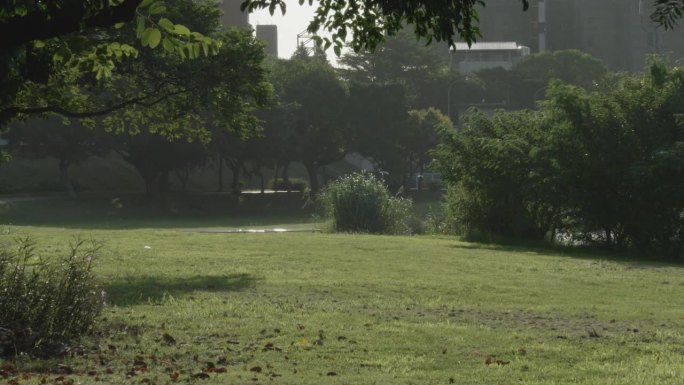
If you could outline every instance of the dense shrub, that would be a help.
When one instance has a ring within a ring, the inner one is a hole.
[[[684,114],[684,72],[681,68],[669,69],[662,63],[655,61],[645,75],[617,75],[589,90],[552,82],[547,91],[548,99],[540,104],[538,111],[516,112],[497,112],[492,117],[475,111],[466,119],[460,132],[442,132],[443,142],[435,152],[435,166],[449,186],[446,200],[446,223],[450,229],[467,236],[548,239],[555,240],[557,235],[586,243],[600,243],[609,248],[638,250],[684,258],[684,132],[682,123]]]
[[[305,191],[309,189],[309,184],[306,180],[299,178],[290,178],[286,181],[283,179],[271,180],[269,187],[273,190],[282,191]]]
[[[410,217],[410,211],[412,204],[409,199],[391,196],[386,186],[373,175],[366,173],[355,173],[341,178],[329,184],[322,193],[321,200],[326,212],[327,217],[332,221],[332,226],[335,231],[346,232],[359,232],[393,234],[404,234],[409,232],[407,222]]]
[[[0,354],[7,355],[30,351],[47,353],[56,346],[62,346],[70,339],[90,331],[104,303],[104,294],[97,286],[92,271],[92,262],[100,246],[93,244],[89,246],[78,240],[70,246],[70,251],[66,257],[60,260],[44,260],[35,255],[34,242],[28,238],[18,240],[16,248],[5,247],[0,250],[0,333]]]

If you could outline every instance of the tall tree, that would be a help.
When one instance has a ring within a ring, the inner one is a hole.
[[[445,131],[453,130],[453,124],[448,117],[435,108],[430,108],[423,110],[412,110],[408,112],[408,119],[406,123],[406,135],[402,139],[401,146],[405,148],[408,156],[408,161],[411,166],[410,172],[415,173],[422,174],[426,171],[426,167],[432,162],[433,156],[431,152],[435,149],[440,142],[439,137],[439,133]]]
[[[406,135],[406,120],[408,116],[408,106],[405,89],[401,84],[363,83],[352,83],[350,89],[349,106],[350,125],[353,135],[353,149],[363,155],[373,160],[377,168],[388,173],[388,180],[393,188],[405,185],[409,171],[406,149],[401,146],[401,142]]]
[[[86,126],[77,121],[66,125],[57,118],[47,119],[33,119],[23,122],[15,122],[4,136],[9,140],[9,150],[18,155],[40,158],[54,157],[57,161],[59,180],[65,191],[74,196],[76,191],[69,175],[69,168],[82,162],[93,156],[102,156],[109,152],[111,144],[109,139],[102,130]]]
[[[280,79],[276,85],[281,103],[291,108],[292,123],[290,140],[294,143],[291,147],[296,149],[296,159],[303,163],[308,173],[312,193],[319,190],[318,176],[320,168],[342,158],[346,153],[348,142],[347,126],[344,108],[347,98],[347,91],[332,66],[316,57],[306,57],[299,51],[291,60],[280,60],[274,68],[274,79]]]
[[[170,172],[178,172],[181,176],[181,182],[183,191],[188,178],[182,177],[190,170],[205,163],[208,157],[208,153],[204,144],[197,141],[192,142],[182,139],[169,140],[158,135],[145,132],[135,135],[117,135],[114,139],[113,149],[125,160],[133,166],[145,182],[145,191],[148,196],[156,196],[169,192],[170,188],[169,183]]]

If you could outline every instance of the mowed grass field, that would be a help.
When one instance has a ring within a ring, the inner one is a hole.
[[[105,242],[95,270],[110,299],[94,336],[83,339],[65,358],[44,360],[21,357],[12,362],[23,375],[0,380],[20,383],[133,384],[502,384],[684,384],[684,268],[679,265],[462,242],[452,237],[416,236],[408,237],[313,233],[263,234],[211,234],[195,232],[191,229],[220,226],[220,220],[136,222],[128,229],[125,221],[112,230],[90,218],[80,228],[73,213],[66,228],[47,212],[48,223],[15,225],[0,235],[0,242],[9,243],[13,237],[29,234],[37,240],[39,253],[46,256],[66,254],[68,241],[76,235]],[[243,219],[251,225],[270,224],[281,218]],[[230,227],[239,225],[239,215],[226,220]],[[309,215],[293,219],[300,227]],[[161,224],[157,227],[145,227],[144,223]]]

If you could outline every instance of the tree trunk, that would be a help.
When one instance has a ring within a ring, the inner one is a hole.
[[[71,181],[68,174],[68,169],[70,165],[69,161],[65,159],[60,159],[58,164],[59,168],[59,174],[60,182],[70,197],[75,197],[76,195],[75,190]]]
[[[170,190],[169,176],[169,172],[168,171],[164,171],[162,172],[157,175],[158,191],[162,194],[168,193]]]
[[[188,180],[189,182],[190,170],[187,168],[183,168],[185,169],[175,170],[175,173],[177,178],[181,184],[181,189],[182,193],[186,193]]]
[[[319,191],[318,176],[318,166],[312,162],[308,162],[304,164],[308,174],[310,185],[311,193],[315,195]]]
[[[149,196],[155,196],[159,194],[158,188],[157,177],[155,176],[145,174],[141,174],[145,182],[145,187],[146,195]]]
[[[223,158],[219,153],[218,156],[218,192],[222,192],[224,191],[223,180]]]
[[[232,192],[237,195],[239,195],[241,191],[240,184],[241,169],[241,165],[239,165],[235,167],[230,167],[232,174]]]
[[[276,161],[274,168],[273,186],[273,190],[277,192],[277,188],[279,176],[280,164],[277,162]]]
[[[291,188],[289,180],[288,171],[289,167],[289,163],[286,163],[283,167],[282,173],[283,183],[287,192],[291,192]]]

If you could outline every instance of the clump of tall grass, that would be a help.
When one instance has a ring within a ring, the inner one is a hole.
[[[58,259],[44,259],[37,256],[35,250],[35,242],[28,238],[18,239],[15,247],[1,247],[0,252],[0,355],[11,355],[23,352],[45,351],[56,344],[63,345],[72,339],[90,331],[104,304],[104,293],[97,284],[92,271],[93,261],[100,247],[97,243],[88,244],[79,240],[72,243],[66,256]]]
[[[327,185],[321,195],[321,202],[334,230],[340,232],[360,232],[378,234],[405,234],[409,232],[408,221],[412,204],[411,200],[404,198],[392,196],[383,182],[371,174],[367,173],[354,173],[343,177]]]

